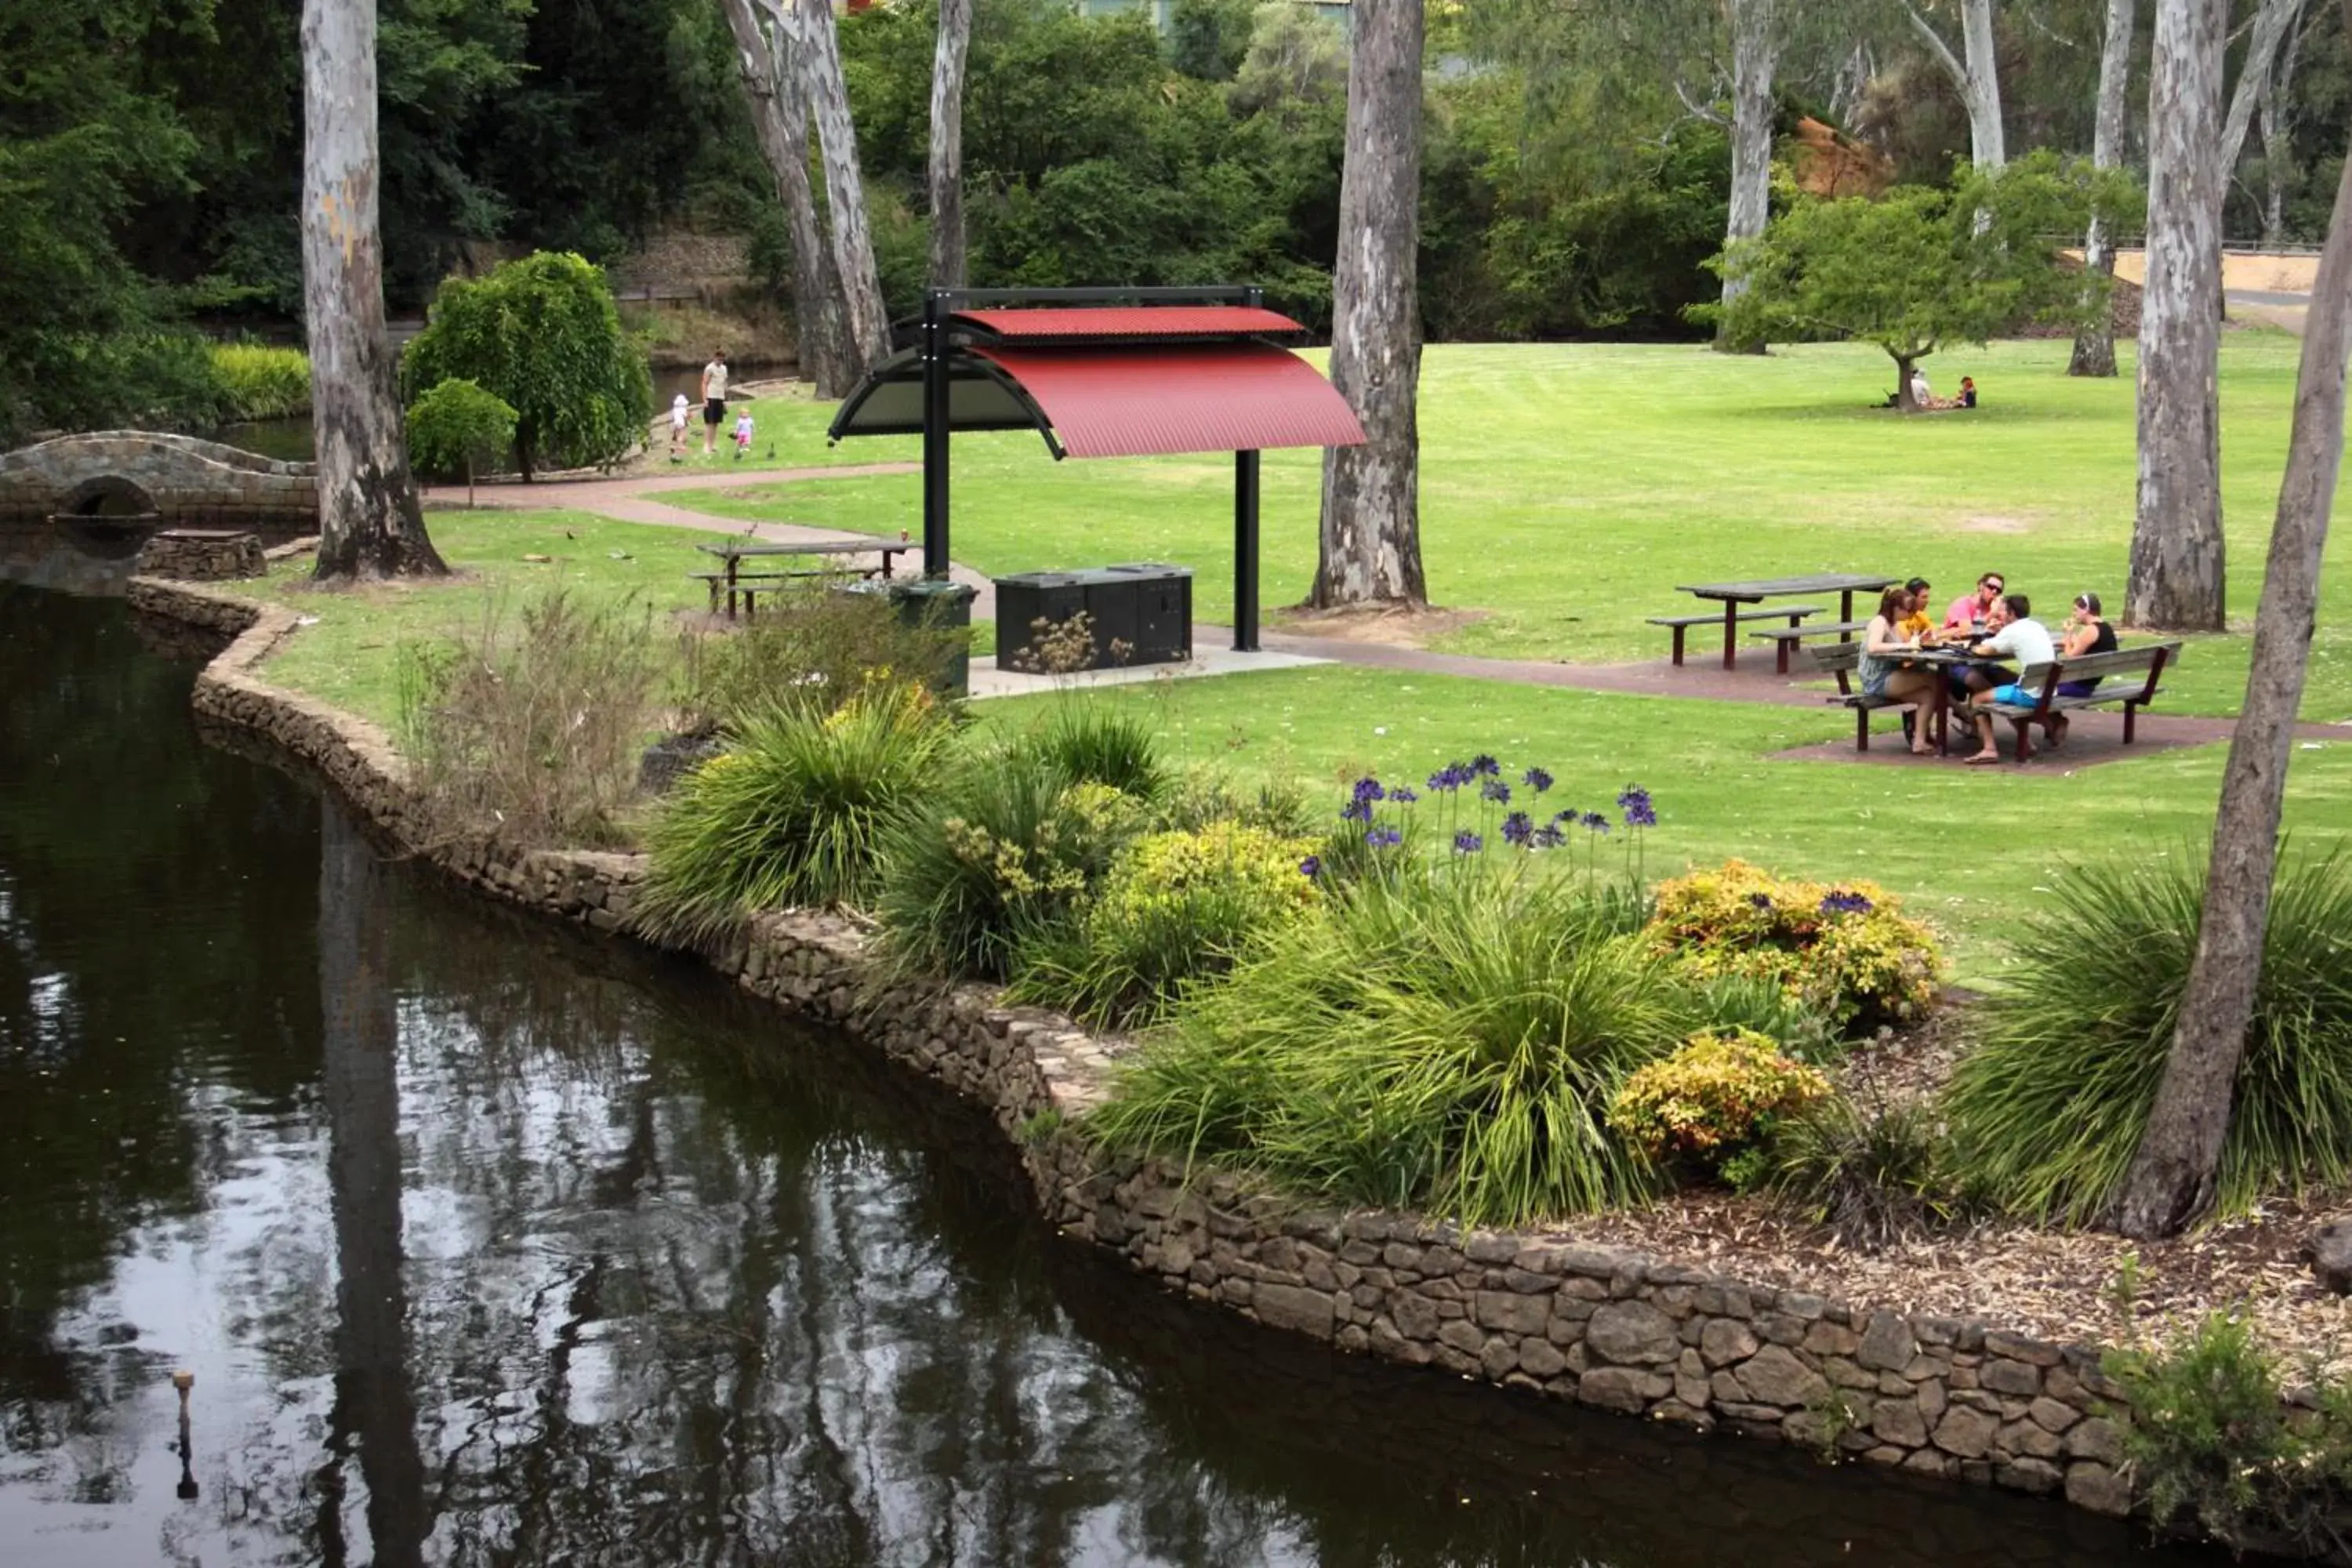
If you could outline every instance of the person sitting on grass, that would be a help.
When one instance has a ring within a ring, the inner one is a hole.
[[[1961,377],[1958,397],[1955,401],[1955,406],[1965,409],[1975,409],[1978,405],[1978,391],[1971,376]]]
[[[2022,669],[2047,663],[2057,658],[2056,644],[2048,629],[2031,616],[2030,602],[2024,595],[2006,595],[1995,601],[1989,616],[1990,636],[1970,650],[1979,657],[2011,658]],[[2030,705],[2037,700],[2018,684],[2018,673],[2006,668],[1972,672],[1988,683],[1984,689],[1973,691],[1969,700],[1972,709],[1988,710],[1995,704]],[[1973,764],[1994,763],[2000,757],[1990,711],[1975,715],[1980,750],[1967,760]],[[2054,739],[2064,732],[2045,718],[2044,731]]]
[[[1907,587],[1897,585],[1885,589],[1879,607],[1865,631],[1858,668],[1864,696],[1895,704],[1911,704],[1922,710],[1935,700],[1937,675],[1933,670],[1902,668],[1901,656],[1919,650],[1918,637],[1904,636],[1899,624],[1909,612],[1916,597]],[[1915,713],[1906,715],[1906,731],[1914,755],[1935,755],[1935,749],[1922,733]]]

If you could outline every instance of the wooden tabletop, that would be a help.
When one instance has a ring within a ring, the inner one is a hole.
[[[1679,585],[1676,590],[1700,598],[1738,601],[1759,601],[1768,597],[1884,589],[1898,579],[1883,575],[1828,574],[1784,578]]]
[[[887,539],[874,536],[859,536],[824,541],[777,542],[772,542],[731,541],[722,544],[697,544],[696,549],[726,559],[769,556],[793,556],[850,553],[879,551],[887,554],[908,552],[920,548],[915,542]]]

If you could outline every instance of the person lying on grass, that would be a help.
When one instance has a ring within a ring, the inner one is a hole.
[[[1979,657],[2011,658],[2021,669],[2053,661],[2057,657],[2056,644],[2048,629],[2032,617],[2029,599],[2024,595],[2004,595],[1993,604],[1988,618],[1989,637],[1970,650]],[[1980,672],[1988,683],[1987,689],[1971,693],[1970,706],[1984,710],[1995,704],[2031,705],[2036,699],[2019,685],[2016,670],[2002,667]],[[1997,763],[2000,755],[1990,712],[1975,716],[1980,749],[1967,760],[1973,764]],[[2059,744],[2064,730],[2045,717],[2043,726],[2051,745]]]
[[[1918,652],[1922,643],[1916,635],[1906,636],[1900,625],[1915,605],[1916,596],[1907,586],[1893,585],[1885,590],[1879,608],[1868,626],[1857,664],[1864,695],[1873,699],[1923,707],[1933,701],[1938,676],[1933,670],[1903,668],[1900,662],[1903,654]],[[1934,755],[1936,752],[1920,731],[1916,714],[1906,715],[1906,729],[1914,755]]]

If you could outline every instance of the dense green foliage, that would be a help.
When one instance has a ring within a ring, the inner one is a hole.
[[[937,689],[963,630],[909,626],[884,595],[840,592],[830,580],[811,577],[768,596],[767,607],[724,637],[688,638],[681,707],[687,727],[698,731],[733,731],[783,706],[819,715],[844,705],[874,683],[905,679]]]
[[[693,772],[665,804],[648,834],[649,869],[635,913],[648,931],[667,941],[688,941],[719,932],[750,913],[777,907],[871,904],[878,884],[880,849],[886,835],[911,814],[946,752],[951,732],[926,687],[899,680],[869,687],[844,706],[822,716],[786,707],[740,726],[728,750]]]
[[[467,378],[453,378],[437,382],[415,397],[404,413],[411,464],[421,472],[462,475],[471,483],[478,470],[494,468],[511,449],[516,437],[518,413],[506,401]]]
[[[1782,1054],[1776,1040],[1746,1029],[1700,1031],[1665,1058],[1637,1069],[1611,1100],[1606,1119],[1609,1128],[1654,1159],[1679,1161],[1701,1171],[1713,1172],[1769,1137],[1779,1123],[1829,1098],[1832,1090],[1826,1077]]]
[[[1763,1191],[1808,1223],[1827,1226],[1842,1245],[1862,1250],[1874,1250],[1969,1212],[1969,1180],[1957,1167],[1948,1138],[1929,1107],[1916,1100],[1839,1095],[1781,1122],[1744,1167],[1726,1173],[1743,1187]]]
[[[610,463],[642,440],[652,408],[651,383],[646,358],[624,330],[602,270],[577,255],[543,252],[501,265],[478,280],[450,278],[436,294],[425,329],[406,346],[402,362],[402,379],[413,396],[445,381],[466,378],[503,400],[515,414],[514,443],[519,468],[527,479],[539,467],[566,468]]]
[[[308,414],[310,406],[310,381],[308,356],[302,350],[254,343],[216,344],[210,352],[211,364],[220,390],[221,416],[231,421],[280,418]]]
[[[2180,854],[2078,868],[2059,879],[2055,894],[2032,907],[2017,935],[2015,965],[1991,1001],[1989,1037],[1958,1065],[1947,1106],[1968,1160],[2008,1205],[2032,1215],[2089,1222],[2103,1213],[2141,1137],[2172,1040],[2202,912],[2204,855]],[[2288,854],[2275,881],[2255,1011],[2239,1075],[2218,1195],[2223,1213],[2238,1212],[2266,1193],[2344,1182],[2352,1173],[2352,860]]]

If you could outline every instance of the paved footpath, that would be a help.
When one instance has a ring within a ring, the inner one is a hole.
[[[1369,668],[1591,691],[1823,709],[1823,689],[1772,672],[1768,654],[1754,656],[1748,668],[1727,672],[1710,660],[1677,667],[1664,659],[1616,665],[1574,665],[1538,660],[1492,658],[1266,629],[1260,637],[1265,650]],[[494,486],[478,491],[483,505],[499,508],[577,510],[631,522],[793,542],[851,536],[855,531],[783,522],[748,522],[667,504],[654,498],[666,492],[919,473],[919,463],[892,463],[757,469],[697,468],[689,462],[687,472]],[[2230,740],[2235,729],[2231,719],[2148,712],[2138,717],[2137,733],[2150,750]],[[2065,754],[2102,760],[2120,750],[2121,713],[2100,710],[2074,715],[2075,734],[2084,742]],[[984,574],[956,563],[950,575],[977,590],[973,619],[994,620],[993,587]],[[2341,742],[2352,737],[2352,727],[2307,723],[2297,726],[2303,739]],[[1907,760],[1897,729],[1890,722],[1871,760]],[[1230,645],[1230,628],[1203,624],[1194,626],[1195,642],[1216,647]],[[1853,754],[1850,741],[1836,747],[1808,748],[1804,754]],[[459,488],[435,488],[427,499],[454,501],[463,497]]]

